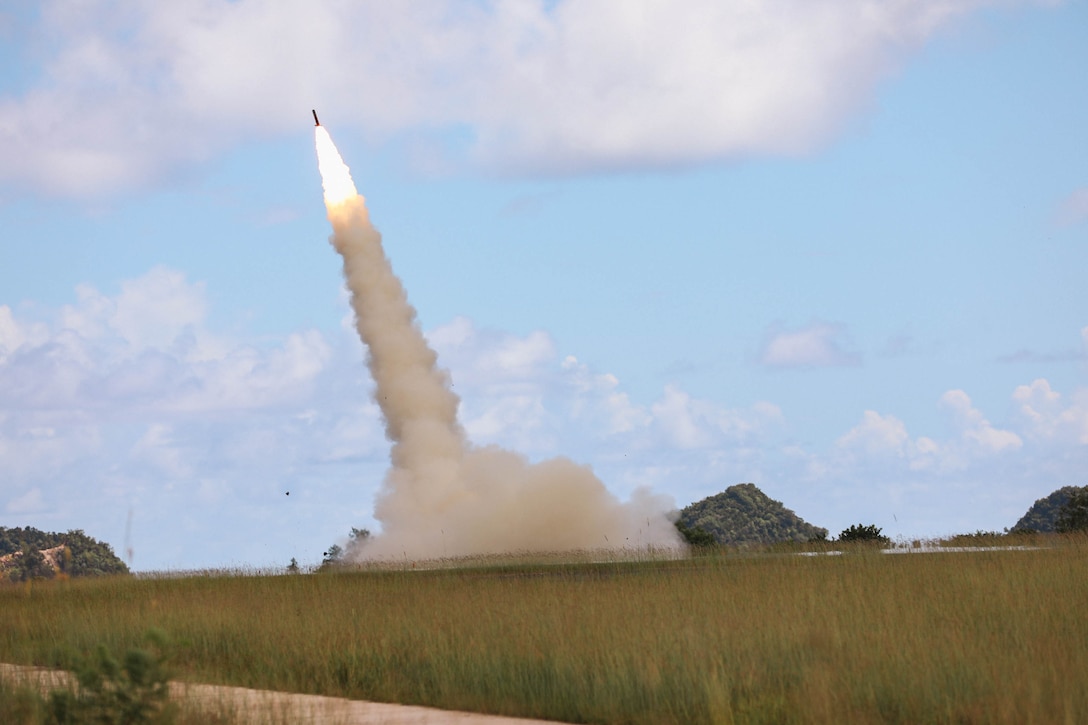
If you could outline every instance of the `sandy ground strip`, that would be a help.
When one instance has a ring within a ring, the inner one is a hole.
[[[278,692],[226,686],[173,682],[170,686],[172,699],[186,700],[213,711],[224,708],[247,722],[329,725],[528,725],[554,722],[442,710],[424,707],[369,702],[322,696]],[[67,686],[74,680],[68,672],[53,669],[0,663],[0,676],[11,682],[28,684],[46,690]]]

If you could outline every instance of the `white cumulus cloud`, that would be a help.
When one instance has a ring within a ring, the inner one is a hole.
[[[901,460],[911,470],[925,470],[941,463],[941,453],[947,449],[931,438],[924,436],[911,438],[903,421],[893,415],[883,415],[875,411],[868,410],[863,413],[862,421],[837,439],[836,444],[839,453],[845,454],[847,465],[852,466],[861,461],[885,461],[889,458]],[[834,467],[822,463],[821,470],[830,471]]]
[[[532,453],[567,454],[597,446],[618,456],[663,447],[715,450],[781,426],[785,418],[776,404],[761,400],[746,408],[731,408],[695,397],[675,385],[666,385],[659,399],[647,405],[633,400],[615,374],[596,371],[572,355],[560,356],[550,335],[540,330],[521,337],[503,331],[478,329],[470,319],[460,317],[427,333],[438,354],[440,365],[448,366],[454,389],[461,397],[461,420],[475,443],[495,443]]]
[[[1031,437],[1048,441],[1069,442],[1084,446],[1088,444],[1088,389],[1082,388],[1075,391],[1070,400],[1066,401],[1060,393],[1052,389],[1050,383],[1046,379],[1040,378],[1027,385],[1018,386],[1012,396],[1027,424],[1027,432]]]
[[[748,409],[730,409],[713,402],[696,398],[674,385],[667,385],[661,398],[651,406],[654,428],[659,431],[668,444],[683,449],[731,446],[752,436],[780,426],[785,420],[779,407],[766,401],[757,402]]]
[[[0,327],[5,355],[0,358],[0,367],[6,383],[0,391],[0,400],[7,409],[50,414],[82,414],[91,411],[201,411],[236,409],[273,404],[298,397],[322,370],[330,355],[330,347],[321,334],[313,330],[289,334],[280,346],[264,348],[218,338],[204,327],[207,305],[203,284],[188,282],[180,272],[160,267],[122,283],[120,293],[110,296],[84,284],[77,288],[77,303],[63,306],[51,320],[17,320],[6,306],[0,309]]]
[[[928,436],[912,436],[901,418],[871,410],[865,411],[860,422],[836,440],[835,447],[826,460],[818,457],[809,464],[818,477],[841,475],[844,471],[882,468],[886,475],[898,476],[912,474],[931,476],[988,465],[994,460],[1023,448],[1023,438],[1015,431],[995,427],[973,403],[964,390],[950,390],[941,396],[937,407],[950,413],[954,424],[952,436],[941,439]]]
[[[306,109],[317,107],[341,128],[353,125],[372,138],[399,135],[413,145],[445,153],[451,162],[522,174],[570,173],[702,163],[758,153],[793,154],[806,151],[838,134],[847,119],[867,107],[878,84],[933,35],[955,19],[1000,0],[783,0],[768,3],[647,0],[517,0],[494,3],[452,0],[422,3],[354,2],[271,3],[260,0],[178,0],[166,3],[64,2],[48,2],[14,35],[46,39],[22,54],[40,63],[33,85],[0,96],[0,181],[57,194],[90,195],[133,186],[212,157],[240,139],[297,133]]]
[[[889,453],[901,456],[905,454],[905,448],[910,439],[904,423],[893,415],[883,416],[875,411],[868,410],[863,413],[863,421],[838,439],[837,444],[845,448],[860,448],[871,454]]]
[[[570,413],[575,419],[600,416],[599,423],[607,434],[628,433],[645,428],[652,419],[645,407],[634,403],[622,389],[618,378],[609,373],[596,374],[573,356],[568,356],[561,362],[568,384],[577,392]]]
[[[972,403],[968,395],[963,390],[949,390],[940,399],[941,406],[951,411],[961,426],[963,440],[972,445],[980,448],[986,452],[996,453],[1008,450],[1014,450],[1022,447],[1022,439],[1015,432],[995,428]]]

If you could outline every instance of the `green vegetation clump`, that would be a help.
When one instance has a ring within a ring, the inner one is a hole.
[[[678,524],[690,530],[701,529],[708,533],[720,544],[735,546],[759,544],[770,544],[789,541],[804,542],[827,535],[827,530],[807,523],[781,503],[770,498],[752,483],[744,483],[729,487],[723,492],[692,504],[681,510]]]
[[[1088,487],[1066,486],[1056,490],[1047,496],[1036,501],[1011,529],[1012,533],[1055,533],[1062,508],[1067,504],[1072,496],[1079,491],[1088,491]]]
[[[700,526],[690,527],[687,526],[679,519],[674,523],[678,531],[689,546],[699,550],[704,550],[717,545],[717,541],[714,535],[704,529]]]
[[[17,582],[23,582],[36,579],[45,579],[54,577],[58,570],[47,560],[44,552],[24,544],[22,548],[0,559],[0,575],[5,574],[10,581]],[[59,553],[64,556],[63,549]]]
[[[103,645],[97,647],[93,656],[74,658],[74,674],[70,685],[57,687],[45,693],[45,682],[32,677],[21,682],[0,678],[0,722],[27,725],[224,725],[237,721],[225,703],[194,701],[174,701],[170,699],[170,673],[168,666],[172,648],[165,634],[152,628],[145,635],[146,647],[130,648],[120,660]]]
[[[841,532],[838,538],[838,542],[855,543],[870,543],[885,546],[891,543],[890,538],[882,534],[882,529],[874,525],[868,525],[856,524],[849,527]]]
[[[72,530],[62,534],[41,531],[31,527],[0,528],[0,579],[6,578],[13,581],[25,581],[33,579],[52,578],[58,575],[65,577],[78,577],[129,574],[128,567],[114,553],[110,545],[87,536],[82,530]]]
[[[1088,531],[1088,487],[1081,487],[1073,492],[1059,511],[1055,526],[1055,530],[1060,533],[1070,533]]]
[[[1033,531],[1020,530],[1012,531],[1007,530],[1002,532],[977,530],[973,533],[958,534],[941,539],[937,542],[940,547],[997,547],[1020,546],[1035,546],[1040,544],[1040,536]]]
[[[94,658],[81,661],[74,672],[79,685],[76,690],[60,689],[51,692],[49,699],[49,710],[58,723],[97,723],[122,725],[173,722],[175,711],[169,704],[168,642],[164,633],[152,628],[145,635],[150,648],[129,648],[121,661],[117,660],[104,645],[98,645]]]
[[[44,725],[49,722],[50,714],[45,700],[37,690],[27,685],[16,685],[0,677],[0,722],[22,725]]]
[[[341,568],[358,557],[360,551],[369,541],[371,535],[369,529],[352,527],[345,547],[335,544],[331,545],[323,554],[322,563],[317,569],[324,572]]]

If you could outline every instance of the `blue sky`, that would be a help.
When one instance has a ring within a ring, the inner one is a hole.
[[[1064,485],[1088,485],[1088,85],[1088,3],[969,0],[718,2],[446,2],[277,5],[255,2],[112,3],[0,3],[0,525],[84,530],[132,553],[136,569],[313,563],[353,526],[377,527],[371,511],[389,456],[324,216],[309,111],[315,107],[351,168],[424,328],[462,398],[461,418],[475,444],[499,443],[537,459],[562,454],[587,464],[622,498],[644,485],[682,506],[747,480],[832,534],[854,523],[875,523],[895,537],[931,536],[1011,526],[1033,501]]]

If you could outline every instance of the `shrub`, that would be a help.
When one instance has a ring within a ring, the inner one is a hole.
[[[46,721],[48,715],[45,703],[38,692],[27,685],[19,685],[0,677],[0,722],[9,723],[18,723],[22,725],[37,725]]]
[[[318,571],[326,571],[337,568],[343,563],[344,549],[340,546],[334,543],[327,551],[323,552],[323,558]]]
[[[890,539],[881,533],[882,529],[872,524],[868,525],[855,524],[849,527],[841,532],[838,538],[839,542],[865,542],[878,543],[884,545],[890,544]]]
[[[99,645],[94,658],[81,663],[74,672],[79,686],[74,690],[55,690],[49,697],[49,710],[56,723],[100,723],[104,725],[129,725],[171,722],[174,714],[168,703],[169,674],[167,670],[168,652],[167,638],[160,630],[148,630],[145,637],[150,645],[149,649],[129,649],[120,663],[104,645]]]
[[[718,543],[714,535],[700,526],[687,527],[680,519],[675,522],[676,528],[688,545],[694,548],[708,548],[714,546]]]

